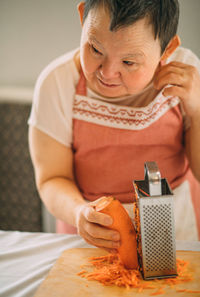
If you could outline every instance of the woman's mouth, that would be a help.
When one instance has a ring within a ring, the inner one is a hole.
[[[105,86],[103,87],[111,88],[115,88],[120,86],[120,84],[117,84],[107,83],[103,81],[99,78],[97,78],[101,85]]]

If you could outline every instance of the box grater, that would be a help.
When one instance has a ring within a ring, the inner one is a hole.
[[[155,162],[147,162],[144,164],[145,174],[145,180],[137,180],[133,181],[134,188],[136,193],[135,212],[136,231],[137,235],[138,254],[140,269],[143,275],[143,279],[147,279],[173,277],[177,276],[176,263],[175,229],[174,226],[173,199],[173,194],[167,181],[165,178],[161,178],[161,175],[157,165]]]

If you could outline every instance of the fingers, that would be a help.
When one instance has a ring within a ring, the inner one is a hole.
[[[90,222],[91,222],[105,226],[109,226],[112,225],[113,221],[111,217],[108,215],[95,211],[93,207],[89,206],[87,207],[86,207],[83,213],[84,217]]]
[[[120,244],[120,242],[118,241],[106,240],[101,238],[97,238],[92,236],[83,229],[83,233],[81,234],[80,234],[86,241],[87,242],[92,245],[103,248],[110,249],[115,249],[119,248]]]
[[[117,249],[120,245],[120,234],[116,231],[111,229],[105,228],[112,224],[112,218],[109,216],[105,214],[95,211],[92,206],[88,205],[84,205],[80,210],[78,214],[77,225],[78,232],[85,240],[87,242],[98,247],[106,248],[110,250],[115,249]]]
[[[120,239],[119,231],[118,233],[117,231],[102,227],[99,225],[92,223],[86,221],[85,224],[85,230],[90,236],[94,238],[107,240],[112,241],[119,241]]]
[[[154,87],[159,90],[160,90],[169,84],[182,87],[182,86],[186,85],[189,79],[188,74],[188,67],[192,67],[182,63],[176,62],[172,62],[170,63],[160,67],[159,68],[155,74],[154,81]]]
[[[154,88],[160,90],[164,88],[162,92],[164,96],[176,96],[180,98],[183,104],[184,109],[186,113],[189,117],[193,118],[199,117],[200,103],[200,75],[196,67],[179,62],[174,61],[169,63],[170,64],[162,65],[160,64],[156,71],[154,75]]]
[[[163,90],[162,94],[167,97],[168,96],[176,96],[182,98],[184,96],[184,92],[185,93],[183,88],[179,86],[171,86],[173,87],[168,87]]]
[[[118,251],[117,249],[109,248],[102,247],[102,249],[103,249],[108,252],[111,253],[115,254],[119,252]]]
[[[158,69],[155,74],[154,79],[154,87],[159,90],[160,90],[169,85],[171,85],[172,86],[166,88],[163,92],[163,95],[168,96],[177,96],[183,99],[192,97],[193,93],[198,92],[197,87],[195,86],[199,85],[199,74],[197,73],[197,69],[193,66],[181,63],[182,62],[171,62],[171,63],[158,67]]]

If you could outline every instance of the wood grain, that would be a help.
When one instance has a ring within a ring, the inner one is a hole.
[[[90,281],[77,275],[82,269],[80,266],[84,264],[88,264],[88,258],[92,256],[98,256],[106,254],[106,252],[97,248],[78,248],[76,249],[70,249],[63,252],[54,265],[46,278],[41,284],[34,297],[94,297],[100,297],[104,296],[109,297],[119,297],[117,296],[129,297],[136,296],[145,297],[149,296],[155,291],[147,289],[140,293],[137,292],[137,289],[131,289],[119,288],[115,286],[109,286],[111,287],[104,286],[95,281]],[[184,251],[178,251],[176,257],[190,262],[189,269],[194,278],[191,282],[177,285],[181,289],[200,290],[200,252]],[[158,296],[167,297],[171,296],[188,297],[199,297],[200,293],[188,293],[184,292],[180,293],[169,287],[165,289],[165,294]]]

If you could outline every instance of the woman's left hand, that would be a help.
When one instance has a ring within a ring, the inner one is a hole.
[[[194,118],[200,116],[200,75],[197,69],[193,66],[189,65],[179,62],[174,61],[167,64],[162,65],[162,61],[155,74],[154,81],[154,87],[159,90],[160,90],[169,84],[170,86],[164,89],[163,94],[165,96],[178,96],[181,100],[183,104],[183,107],[186,113],[190,118]]]

